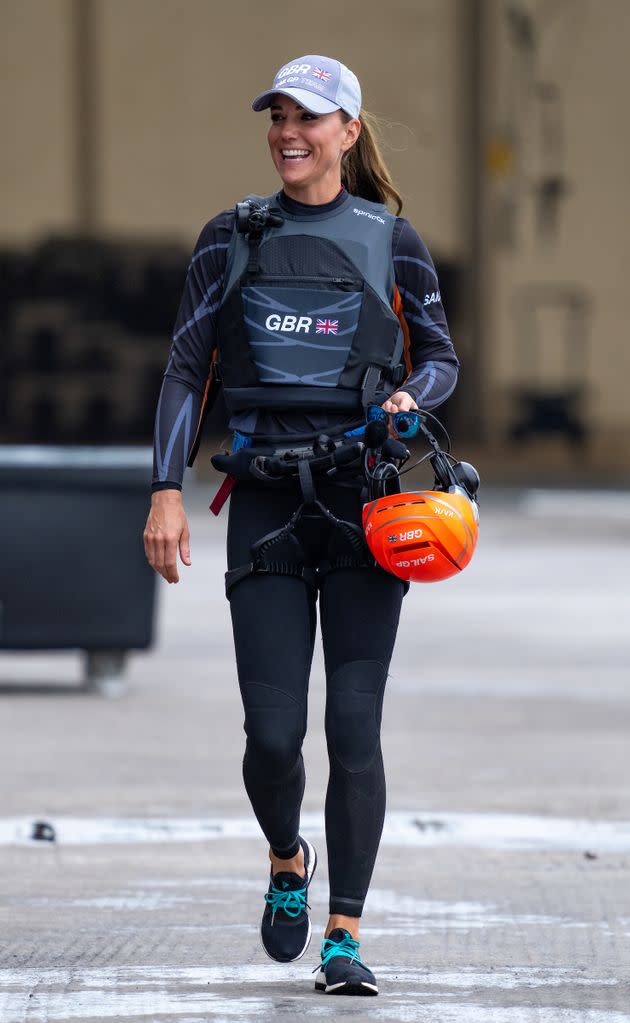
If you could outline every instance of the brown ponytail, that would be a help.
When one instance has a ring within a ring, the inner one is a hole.
[[[341,171],[342,181],[348,192],[369,201],[387,204],[390,200],[396,207],[396,215],[400,214],[403,205],[401,196],[394,184],[380,151],[377,139],[378,134],[377,119],[363,110],[359,116],[361,131],[357,140],[350,150],[342,158]]]

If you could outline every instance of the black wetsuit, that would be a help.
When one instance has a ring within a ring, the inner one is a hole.
[[[405,584],[377,567],[356,567],[341,535],[314,508],[302,518],[295,533],[301,545],[276,554],[318,570],[318,588],[292,575],[250,574],[231,589],[230,601],[240,688],[245,712],[246,749],[243,770],[246,788],[258,821],[275,855],[285,859],[297,854],[300,808],[305,780],[301,748],[306,729],[308,683],[319,608],[326,673],[326,735],[331,764],[326,801],[326,830],[330,884],[330,912],[360,917],[380,842],[385,808],[385,781],[380,744],[380,727],[383,696]],[[180,487],[196,424],[215,338],[214,313],[220,301],[227,248],[233,227],[233,213],[223,213],[205,226],[195,249],[178,318],[157,415],[154,488]],[[424,409],[439,405],[454,390],[458,364],[448,333],[435,271],[426,247],[410,224],[399,217],[394,230],[392,256],[410,339],[411,373],[402,385]],[[269,486],[239,481],[230,499],[227,548],[229,570],[249,562],[251,544],[267,533],[284,525],[302,499],[298,485]],[[277,415],[254,410],[233,420],[231,426],[249,434],[292,434],[338,426],[340,417],[315,413]],[[361,480],[338,483],[317,481],[317,497],[335,516],[361,525]],[[302,216],[335,208],[342,196],[323,207],[304,206],[279,194],[278,204]]]

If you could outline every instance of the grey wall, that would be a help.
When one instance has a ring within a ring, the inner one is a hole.
[[[266,116],[251,113],[249,99],[269,83],[278,64],[307,50],[338,55],[360,75],[366,107],[387,119],[385,155],[405,197],[405,211],[437,255],[477,266],[480,331],[475,333],[472,301],[455,338],[469,366],[480,359],[483,408],[477,411],[488,434],[505,435],[514,409],[514,389],[541,378],[548,385],[566,386],[567,377],[562,360],[562,312],[553,311],[540,327],[540,360],[515,328],[514,299],[522,285],[571,284],[585,290],[592,305],[584,372],[587,384],[585,403],[602,451],[630,439],[630,407],[625,394],[630,371],[630,355],[625,339],[627,183],[630,178],[630,143],[626,129],[630,68],[625,58],[630,31],[630,4],[625,0],[571,0],[556,4],[521,3],[535,15],[535,47],[527,57],[514,44],[503,0],[391,0],[386,9],[374,0],[320,1],[315,19],[312,4],[157,0],[3,0],[0,7],[1,131],[5,144],[0,172],[3,207],[0,243],[28,244],[52,229],[92,228],[103,234],[178,236],[191,245],[205,220],[249,191],[272,189],[277,182],[265,148]],[[482,63],[479,203],[472,202],[471,100],[469,70],[476,45],[475,18],[478,24]],[[544,175],[558,172],[569,188],[558,205],[557,228],[540,230],[535,191]],[[552,125],[550,145],[542,146],[541,105],[535,98],[541,81],[561,98],[562,125]],[[480,210],[481,232],[475,252],[470,252],[469,227]],[[83,17],[83,36],[77,34],[79,6]]]
[[[3,142],[0,164],[0,192],[2,207],[0,227],[2,242],[26,241],[49,229],[71,225],[75,212],[73,154],[73,81],[71,0],[4,0],[0,6],[0,124]]]
[[[461,164],[457,111],[461,84],[458,76],[456,0],[391,4],[384,20],[380,4],[352,1],[342,4],[321,0],[315,25],[310,4],[218,3],[202,0],[78,0],[93,12],[95,31],[94,69],[97,227],[112,232],[184,233],[193,238],[205,220],[249,191],[272,189],[277,181],[266,151],[267,116],[252,113],[249,100],[270,83],[277,67],[289,57],[312,51],[335,54],[356,71],[362,82],[366,107],[391,122],[385,129],[386,153],[405,197],[406,209],[426,234],[448,254],[462,252],[462,237],[459,229],[458,168]],[[52,226],[75,224],[77,215],[73,161],[76,127],[73,121],[72,0],[3,0],[0,55],[5,95],[13,96],[2,116],[12,141],[10,164],[0,172],[0,190],[15,196],[2,229],[2,238],[23,241]]]
[[[487,400],[501,419],[506,397],[515,383],[533,381],[541,373],[550,385],[566,382],[561,339],[567,320],[558,308],[539,317],[540,354],[536,360],[532,339],[516,334],[513,304],[522,285],[530,286],[534,302],[551,284],[579,288],[591,303],[584,372],[586,378],[585,407],[603,443],[615,445],[615,457],[629,458],[630,410],[627,393],[630,376],[630,348],[626,341],[628,185],[630,181],[630,134],[628,130],[630,4],[625,0],[581,0],[528,7],[549,13],[537,27],[535,51],[527,58],[520,54],[506,28],[505,5],[498,0],[485,3],[485,140],[489,147],[507,136],[512,146],[512,161],[502,168],[490,158],[486,162],[484,215],[486,264]],[[566,194],[557,205],[555,230],[551,211],[540,221],[537,191],[545,174],[559,174],[566,182]],[[554,117],[552,138],[543,144],[542,106],[537,88],[543,82],[558,96],[561,118]],[[578,331],[569,340],[574,359],[578,357]]]

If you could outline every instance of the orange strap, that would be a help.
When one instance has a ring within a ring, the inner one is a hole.
[[[187,466],[192,466],[199,447],[201,436],[201,432],[207,412],[207,407],[210,389],[215,379],[214,371],[214,367],[218,357],[217,349],[215,349],[212,356],[209,373],[206,382],[194,438],[192,444],[187,462]]]
[[[397,284],[394,287],[394,296],[392,304],[392,308],[400,323],[403,332],[404,344],[404,360],[407,374],[411,373],[412,367],[410,352],[410,337],[409,328],[404,315],[402,299]]]

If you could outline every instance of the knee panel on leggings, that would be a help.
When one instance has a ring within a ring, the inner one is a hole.
[[[247,755],[255,759],[257,769],[261,774],[261,781],[271,781],[289,772],[293,767],[300,754],[306,727],[305,706],[286,693],[268,684],[251,682],[240,684],[245,712],[244,728],[248,739]]]
[[[379,661],[353,661],[343,665],[333,673],[328,684],[326,708],[326,734],[330,755],[335,757],[346,771],[353,773],[365,771],[370,765],[380,746],[380,729],[383,694],[387,671]]]

